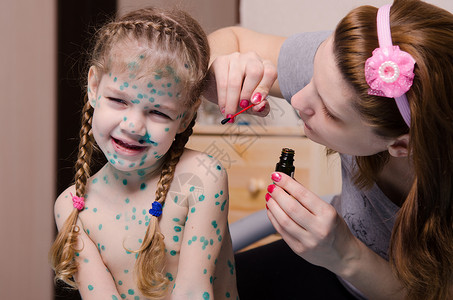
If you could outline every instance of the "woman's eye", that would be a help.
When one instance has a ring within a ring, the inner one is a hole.
[[[326,117],[330,119],[336,120],[336,117],[331,114],[327,109],[326,107],[323,107],[323,111]]]

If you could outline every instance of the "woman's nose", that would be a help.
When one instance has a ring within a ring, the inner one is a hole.
[[[132,134],[143,136],[146,134],[145,119],[144,115],[143,117],[143,112],[139,111],[137,112],[131,111],[126,115],[124,116],[122,121],[120,124],[120,129]]]
[[[308,117],[312,116],[316,113],[315,112],[312,100],[314,96],[313,91],[311,87],[311,83],[305,87],[301,90],[294,94],[292,98],[291,99],[291,104],[299,113],[304,115]]]

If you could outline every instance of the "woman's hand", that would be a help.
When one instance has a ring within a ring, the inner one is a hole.
[[[266,116],[269,112],[269,105],[266,99],[272,86],[277,78],[277,72],[276,68],[270,60],[264,60],[254,52],[242,53],[236,52],[231,54],[218,56],[212,62],[210,69],[210,76],[208,92],[204,95],[207,99],[213,102],[217,101],[220,111],[226,116],[236,113],[239,107],[245,108],[251,103],[256,105],[247,111],[260,116]]]
[[[352,234],[344,221],[338,214],[333,206],[318,197],[292,178],[282,173],[276,172],[272,174],[273,184],[268,186],[268,193],[266,197],[269,218],[276,229],[294,252],[309,262],[326,268],[337,274],[342,275],[352,268],[351,264],[360,256],[360,249],[359,242]]]

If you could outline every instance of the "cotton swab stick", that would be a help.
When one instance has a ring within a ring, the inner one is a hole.
[[[232,116],[228,118],[223,119],[221,122],[222,125],[226,124],[229,120],[233,118],[247,110],[254,106],[256,104],[250,104],[250,105],[246,107]]]

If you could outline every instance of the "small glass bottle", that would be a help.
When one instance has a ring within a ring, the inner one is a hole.
[[[294,160],[295,151],[293,149],[287,148],[283,148],[281,152],[280,160],[279,161],[276,165],[275,171],[281,172],[286,174],[294,178],[294,174],[295,168],[293,164]]]

